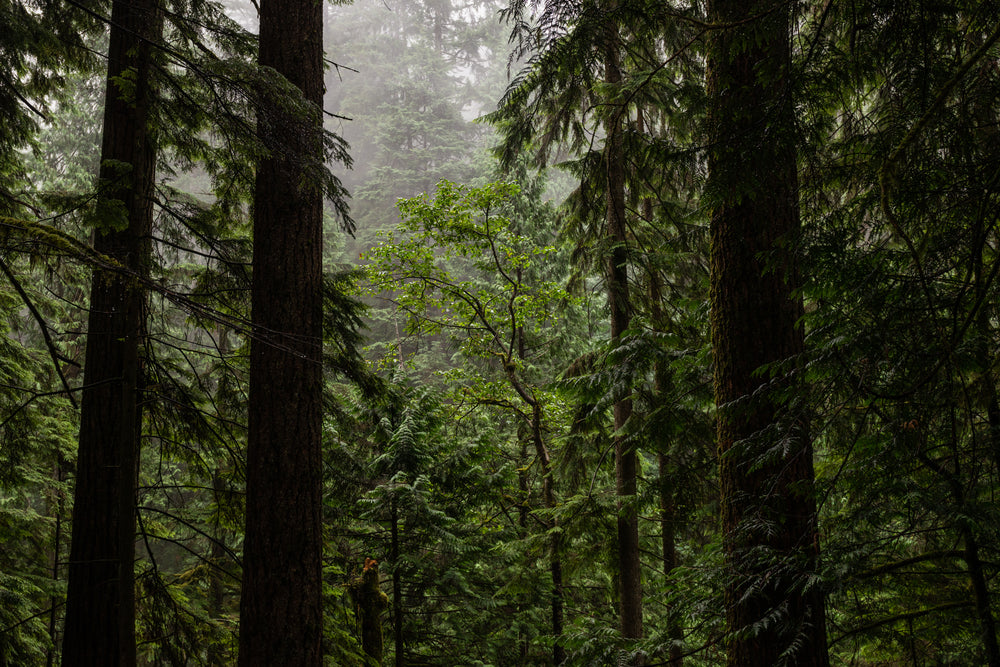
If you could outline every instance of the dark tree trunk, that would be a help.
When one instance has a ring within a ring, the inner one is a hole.
[[[664,576],[668,577],[678,565],[676,546],[676,512],[673,489],[667,481],[670,467],[667,455],[661,453],[658,457],[658,464],[660,480],[660,506],[662,523],[661,534],[661,555],[663,566]],[[668,660],[666,664],[672,667],[681,667],[683,663],[683,654],[682,650],[683,630],[677,610],[668,606],[667,635],[671,642],[668,652]]]
[[[95,270],[92,281],[71,542],[63,652],[63,665],[129,666],[135,664],[134,607],[135,510],[140,423],[138,394],[141,375],[139,351],[144,330],[144,290],[139,280],[149,272],[155,153],[148,131],[149,111],[153,93],[151,83],[152,43],[159,39],[160,15],[155,0],[120,1],[113,2],[102,147],[100,210],[114,211],[118,200],[128,220],[124,229],[112,230],[115,220],[100,220],[94,243],[96,250],[117,260],[125,269],[119,272]],[[131,91],[121,91],[114,80],[123,75],[136,84]]]
[[[210,619],[217,622],[223,618],[223,611],[225,599],[225,593],[222,568],[226,565],[226,551],[224,547],[225,532],[221,525],[219,517],[214,522],[210,552],[212,566],[209,571],[209,578],[207,598],[207,612]],[[210,667],[223,667],[226,663],[222,647],[217,643],[213,642],[207,649],[207,662]],[[217,507],[222,505],[222,496],[225,491],[219,468],[212,472],[213,495]],[[224,350],[220,349],[220,354],[225,354]],[[224,341],[225,332],[222,336]]]
[[[802,579],[817,567],[818,552],[811,444],[807,428],[778,394],[789,390],[792,380],[786,371],[775,371],[785,379],[771,381],[765,366],[794,359],[803,349],[803,333],[796,323],[803,307],[794,294],[798,278],[790,249],[799,230],[793,115],[790,93],[790,26],[788,5],[770,0],[710,0],[710,21],[738,27],[714,32],[708,52],[709,138],[709,195],[713,211],[711,223],[711,294],[716,403],[719,417],[718,439],[726,572],[725,601],[728,629],[728,664],[741,667],[770,667],[781,664],[828,666],[823,595],[815,588],[802,592]]]
[[[634,448],[627,444],[620,432],[632,413],[632,401],[624,398],[614,404],[616,486],[619,501],[617,527],[619,579],[620,629],[625,640],[641,639],[643,634],[641,572],[639,554],[638,513],[634,501],[637,488],[637,456]],[[612,340],[617,343],[630,324],[631,313],[627,266],[627,233],[625,195],[625,160],[623,142],[623,132],[626,116],[624,108],[614,108],[605,122],[606,135],[605,160],[607,197],[606,234],[612,245],[607,274]],[[606,82],[613,85],[621,83],[622,75],[619,37],[614,21],[609,20],[605,45],[604,61]]]
[[[52,582],[58,582],[61,578],[61,572],[63,532],[63,519],[65,508],[65,495],[60,489],[51,503],[48,516],[53,516],[55,521],[53,539],[52,556],[50,564]],[[50,597],[50,606],[48,628],[53,645],[46,650],[46,666],[51,667],[55,664],[57,652],[55,648],[59,646],[58,636],[59,600],[57,594],[53,593]],[[63,456],[59,453],[54,474],[57,485],[61,487],[64,479],[65,462]]]
[[[282,108],[281,101],[265,94],[258,114],[259,132],[272,154],[258,164],[254,210],[254,243],[251,306],[252,327],[247,466],[247,508],[241,617],[239,664],[248,667],[260,665],[321,665],[322,626],[321,583],[321,296],[322,192],[306,166],[322,163],[321,110],[323,90],[322,3],[314,0],[263,0],[260,4],[260,65],[271,67],[301,89],[306,100],[315,105],[307,118]]]
[[[989,667],[1000,667],[1000,647],[997,642],[995,621],[991,609],[991,598],[983,563],[980,556],[978,543],[970,526],[967,524],[962,527],[962,534],[965,545],[964,554],[964,559],[966,563],[975,600],[977,617],[980,625],[980,632]]]
[[[527,428],[542,475],[542,499],[545,509],[556,509],[555,482],[550,453],[545,444],[542,406],[538,399],[521,383],[511,365],[507,365],[508,380],[521,399],[531,410],[531,416]],[[558,666],[565,662],[566,654],[562,638],[564,622],[564,589],[562,563],[562,542],[557,519],[553,517],[543,524],[550,535],[549,569],[552,588],[551,593],[551,622],[553,639],[553,664]],[[522,512],[519,519],[522,529],[526,526],[528,495],[527,477],[523,471],[519,471],[519,489],[523,495]],[[523,328],[519,327],[515,331],[518,357],[522,362],[526,360],[525,338]],[[522,461],[527,461],[526,433],[524,428],[519,427]],[[517,269],[517,280],[520,285],[522,276],[520,267]]]
[[[553,664],[559,666],[565,661],[566,655],[562,640],[564,614],[563,605],[563,580],[561,554],[561,539],[556,519],[552,518],[545,526],[551,531],[550,540],[550,575],[552,587],[551,598],[551,610],[552,632],[554,638],[553,649]],[[552,511],[556,506],[553,473],[549,453],[544,444],[542,432],[543,427],[541,407],[537,401],[532,406],[532,415],[531,424],[532,438],[541,467],[543,478],[543,501],[546,508]]]
[[[401,574],[401,569],[399,563],[400,558],[399,521],[397,508],[394,499],[391,504],[391,533],[390,556],[393,568],[392,581],[393,598],[392,599],[394,650],[394,663],[396,667],[405,667],[405,649],[403,629],[403,616],[404,616]]]
[[[350,587],[350,592],[355,602],[361,626],[362,648],[365,654],[378,665],[382,664],[384,647],[381,616],[388,605],[388,597],[381,591],[378,563],[374,559],[366,558],[362,576],[352,581]]]
[[[661,442],[658,455],[659,495],[661,518],[661,555],[664,576],[668,578],[678,565],[676,546],[676,522],[677,516],[674,489],[669,482],[671,463],[668,453],[670,446],[670,442]],[[667,663],[671,667],[682,667],[683,661],[682,647],[683,631],[678,613],[672,606],[667,608],[667,636],[672,642],[668,651],[668,659]],[[662,308],[662,293],[658,271],[653,268],[649,274],[649,308],[653,326],[662,332],[667,327]],[[672,383],[670,369],[664,361],[658,359],[654,364],[654,403],[659,404],[669,399],[667,393]],[[647,198],[643,203],[644,218],[648,222],[652,222],[652,202]],[[642,131],[642,116],[639,115],[639,130]]]

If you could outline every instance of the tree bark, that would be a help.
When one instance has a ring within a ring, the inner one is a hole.
[[[980,556],[978,543],[970,526],[966,523],[961,530],[965,545],[964,554],[964,559],[966,563],[975,600],[977,617],[980,625],[980,633],[989,667],[1000,667],[1000,647],[997,642],[995,621],[991,609],[991,598],[983,564]]]
[[[632,400],[623,398],[614,404],[616,487],[618,498],[617,536],[618,548],[620,629],[625,640],[641,639],[643,635],[641,569],[639,555],[638,513],[634,503],[637,487],[637,458],[635,449],[626,443],[621,431],[632,413]],[[607,208],[606,213],[606,235],[612,246],[607,268],[608,294],[612,340],[617,343],[630,324],[631,313],[627,267],[627,235],[625,193],[625,162],[623,142],[623,132],[626,116],[624,108],[615,108],[605,121],[606,138],[605,155]],[[614,85],[623,80],[618,27],[610,18],[607,22],[604,59],[606,83]],[[616,7],[612,2],[608,8],[613,11]]]
[[[149,272],[156,148],[149,137],[148,122],[153,93],[151,78],[153,43],[159,39],[161,20],[156,0],[120,0],[113,2],[101,158],[99,210],[114,211],[113,202],[119,202],[126,217],[125,228],[112,229],[118,220],[100,219],[94,242],[96,250],[118,261],[124,268],[119,271],[95,270],[92,281],[70,554],[63,656],[63,665],[131,666],[136,662],[134,627],[134,570],[137,476],[141,419],[138,397],[141,375],[140,347],[144,333],[144,290],[139,280]],[[135,86],[125,91],[118,86],[121,80],[131,81]]]
[[[292,112],[265,91],[259,111],[259,131],[271,154],[258,164],[254,208],[254,243],[251,306],[252,327],[247,464],[247,501],[239,664],[248,667],[260,665],[318,665],[322,664],[321,542],[321,298],[322,192],[308,168],[323,161],[321,105],[323,92],[322,3],[311,0],[261,0],[259,64],[275,69],[301,90],[306,100],[314,105],[307,118]]]
[[[713,208],[711,223],[711,279],[712,331],[726,574],[725,603],[728,628],[728,664],[733,666],[828,665],[823,595],[814,587],[803,592],[802,582],[817,566],[818,552],[811,444],[806,427],[780,394],[794,389],[794,378],[780,372],[769,382],[768,365],[792,360],[803,351],[803,334],[797,323],[803,306],[794,293],[798,280],[791,249],[799,228],[794,122],[790,91],[790,13],[787,5],[770,0],[710,0],[708,13],[712,24],[736,26],[715,31],[708,52],[709,197]]]
[[[677,516],[674,489],[668,481],[672,465],[668,454],[670,442],[662,442],[658,453],[659,495],[661,518],[661,556],[664,577],[668,578],[678,565],[676,546],[676,526]],[[683,667],[682,643],[683,631],[677,611],[670,605],[667,609],[667,636],[671,641],[667,664],[671,667]],[[654,267],[649,270],[649,287],[648,291],[650,318],[657,331],[666,331],[667,320],[662,309],[663,296],[658,272]],[[654,361],[654,404],[660,404],[668,400],[667,393],[672,383],[671,371],[663,359]],[[647,198],[642,202],[644,219],[649,223],[653,222],[652,201]],[[643,132],[643,120],[641,112],[638,117],[637,130]]]
[[[380,578],[377,561],[366,557],[364,568],[361,576],[351,582],[349,591],[357,607],[357,613],[361,624],[362,646],[364,653],[378,665],[382,665],[383,655],[383,637],[381,615],[388,606],[388,597],[381,591]]]
[[[392,600],[394,649],[394,663],[396,667],[405,667],[405,647],[403,629],[403,614],[404,616],[400,559],[399,521],[395,498],[391,502],[391,534],[390,556],[393,565],[392,582],[393,596]]]
[[[550,531],[550,575],[552,587],[551,598],[551,611],[552,633],[554,638],[553,649],[553,664],[557,666],[564,663],[566,656],[562,641],[564,613],[563,606],[563,580],[561,554],[561,536],[556,518],[552,518],[545,527]],[[532,405],[531,429],[534,446],[541,466],[543,478],[543,501],[546,509],[553,510],[556,506],[553,475],[550,457],[542,436],[542,411],[537,399]]]

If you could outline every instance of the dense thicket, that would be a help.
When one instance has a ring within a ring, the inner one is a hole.
[[[0,638],[0,664],[657,665],[1000,665],[996,624],[1000,465],[1000,399],[997,392],[1000,156],[1000,5],[991,1],[713,2],[401,2],[218,4],[212,2],[0,0]]]

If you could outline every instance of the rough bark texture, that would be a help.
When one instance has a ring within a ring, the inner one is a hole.
[[[322,3],[311,0],[263,0],[260,4],[260,64],[273,68],[302,90],[306,99],[317,106],[309,120],[283,110],[278,101],[264,96],[259,117],[260,132],[273,154],[258,165],[254,214],[251,357],[247,467],[247,508],[241,619],[239,664],[248,667],[263,665],[320,665],[322,628],[321,587],[321,293],[322,193],[305,173],[305,165],[322,161],[320,106],[323,92],[322,47]]]
[[[789,5],[768,0],[713,0],[708,4],[711,22],[736,26],[715,32],[708,53],[709,135],[709,191],[713,204],[711,227],[711,292],[713,341],[726,575],[725,605],[729,631],[728,664],[733,666],[828,665],[823,596],[814,588],[803,594],[802,579],[815,569],[818,556],[811,444],[806,426],[792,414],[785,398],[794,380],[781,371],[777,380],[762,367],[795,358],[803,349],[802,331],[796,323],[803,307],[793,294],[797,276],[789,246],[798,231],[797,178],[789,81]]]
[[[144,328],[144,291],[137,277],[148,274],[152,217],[155,151],[146,128],[151,100],[150,68],[153,51],[149,41],[158,39],[160,20],[156,0],[113,2],[100,177],[102,211],[114,208],[109,202],[120,201],[128,220],[125,229],[110,231],[111,220],[100,220],[109,226],[96,232],[95,249],[124,265],[124,272],[95,271],[92,281],[70,555],[63,655],[63,665],[129,666],[135,664],[134,599],[135,510],[140,423],[138,394],[141,375],[139,351]],[[113,80],[123,76],[135,83],[133,90],[123,92]]]
[[[362,645],[364,653],[378,665],[382,664],[384,644],[383,639],[381,616],[389,604],[388,597],[382,592],[377,560],[366,558],[362,576],[352,581],[349,589],[356,606],[361,627]]]
[[[635,451],[619,433],[632,414],[632,401],[625,399],[614,403],[616,486],[619,503],[617,525],[619,580],[619,604],[620,628],[624,639],[640,639],[643,635],[641,572],[639,554],[638,515],[634,500],[636,494],[637,460]],[[617,342],[630,325],[631,313],[627,267],[627,235],[625,193],[625,160],[623,144],[623,132],[626,119],[624,109],[618,109],[606,120],[605,127],[607,135],[605,153],[606,185],[607,189],[606,234],[612,245],[607,271],[608,293],[612,340]],[[622,82],[620,44],[617,29],[610,20],[604,47],[605,82],[613,85]]]

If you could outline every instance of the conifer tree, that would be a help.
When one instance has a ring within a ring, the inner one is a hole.
[[[94,270],[91,293],[70,557],[63,662],[67,665],[135,665],[134,575],[136,491],[141,423],[140,396],[142,377],[141,350],[145,316],[143,280],[149,273],[156,149],[148,127],[155,94],[153,83],[154,53],[161,26],[160,9],[156,0],[121,0],[113,2],[95,239],[95,249],[120,263],[119,270]]]
[[[276,89],[264,90],[258,113],[258,130],[269,153],[258,165],[254,206],[254,245],[251,302],[252,337],[250,363],[249,436],[247,455],[247,500],[239,658],[239,665],[320,665],[322,632],[321,441],[322,403],[322,247],[324,148],[321,113],[323,90],[322,4],[311,0],[264,0],[260,6],[259,64],[272,68],[300,91],[302,103],[291,108]]]
[[[790,64],[790,10],[784,3],[717,0],[709,4],[709,20],[728,27],[714,31],[708,54],[708,195],[712,204],[711,237],[711,316],[725,564],[725,604],[729,635],[727,661],[731,666],[828,665],[823,594],[810,580],[816,571],[818,555],[811,441],[807,423],[793,401],[798,384],[794,368],[803,350],[803,333],[798,323],[802,310],[793,245],[799,230],[798,190]]]

